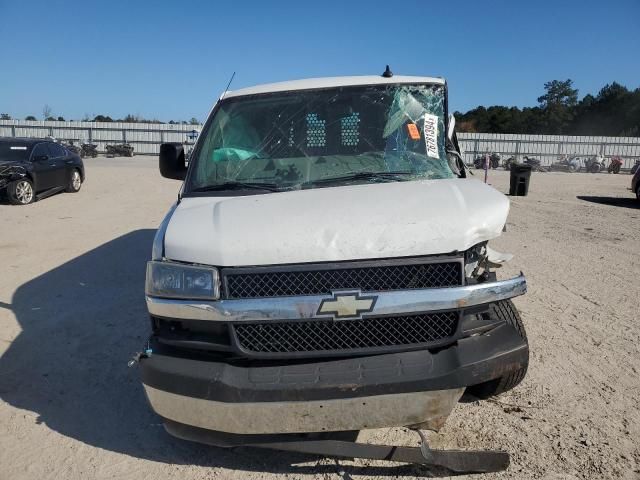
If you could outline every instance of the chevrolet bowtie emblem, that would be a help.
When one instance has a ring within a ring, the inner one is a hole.
[[[355,318],[359,318],[363,313],[367,313],[372,311],[375,305],[377,298],[376,296],[362,296],[360,291],[354,292],[334,292],[332,298],[324,299],[321,303],[318,310],[318,315],[333,315],[334,319]]]

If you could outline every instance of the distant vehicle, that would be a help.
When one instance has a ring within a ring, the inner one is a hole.
[[[81,154],[81,148],[76,145],[75,145],[73,140],[72,140],[67,143],[68,142],[62,142],[60,143],[62,146],[70,151],[79,155]]]
[[[621,157],[617,156],[613,157],[612,157],[608,167],[608,173],[612,173],[617,174],[620,172],[623,161],[622,161]]]
[[[639,202],[640,200],[640,168],[637,168],[635,172],[633,178],[632,176],[631,189],[635,194]]]
[[[107,156],[119,156],[134,157],[134,147],[129,144],[125,143],[124,144],[110,145],[106,145],[106,150]]]
[[[548,172],[548,169],[544,166],[542,164],[541,160],[533,157],[524,156],[523,163],[532,167],[532,171],[543,172]]]
[[[82,142],[80,154],[81,158],[92,157],[92,158],[96,158],[98,154],[97,151],[97,144],[83,143]]]
[[[490,154],[489,159],[489,163],[488,168],[492,168],[495,169],[499,167],[501,162],[501,157],[499,153],[494,152]],[[480,155],[474,159],[474,167],[477,169],[484,169],[485,161],[485,155]]]
[[[587,172],[594,173],[599,173],[605,169],[605,158],[601,155],[597,155],[585,161],[585,167]]]
[[[584,164],[584,160],[580,157],[576,156],[569,157],[565,155],[560,161],[553,163],[550,167],[551,170],[556,171],[565,171],[573,173],[580,171]]]
[[[503,168],[508,171],[510,170],[512,164],[517,163],[517,160],[515,156],[511,156],[505,160],[503,164]]]
[[[6,192],[9,201],[13,204],[20,205],[29,204],[35,200],[44,198],[61,191],[72,192],[78,192],[85,178],[84,166],[80,156],[62,145],[47,139],[9,138],[0,138],[0,192]]]

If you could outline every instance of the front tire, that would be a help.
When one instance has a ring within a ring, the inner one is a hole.
[[[67,187],[65,191],[69,193],[75,193],[79,191],[81,187],[82,183],[82,179],[79,170],[74,169],[71,173]]]
[[[502,377],[467,388],[466,393],[474,397],[481,399],[487,399],[491,397],[499,395],[516,387],[524,378],[527,372],[529,359],[528,356],[524,366]],[[491,315],[505,322],[516,330],[519,336],[527,343],[527,337],[523,322],[515,306],[511,300],[504,300],[492,304],[491,309]]]
[[[10,183],[7,187],[7,192],[10,203],[16,205],[26,205],[33,202],[35,198],[35,193],[33,183],[27,177]]]

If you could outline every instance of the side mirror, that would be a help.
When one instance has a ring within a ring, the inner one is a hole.
[[[38,155],[33,158],[34,161],[39,162],[46,161],[50,158],[49,157],[48,155]]]
[[[162,143],[160,149],[159,164],[159,168],[162,176],[166,178],[180,180],[184,180],[187,170],[185,163],[185,156],[183,146],[181,143]]]
[[[448,118],[447,139],[452,142],[455,129],[455,118],[453,114],[448,114]]]

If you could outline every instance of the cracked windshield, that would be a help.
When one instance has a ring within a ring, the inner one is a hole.
[[[444,129],[444,87],[440,85],[386,85],[310,91],[286,92],[223,101],[211,123],[207,126],[188,180],[186,192],[197,192],[252,189],[274,191],[363,183],[450,178],[453,174],[446,160]]]

